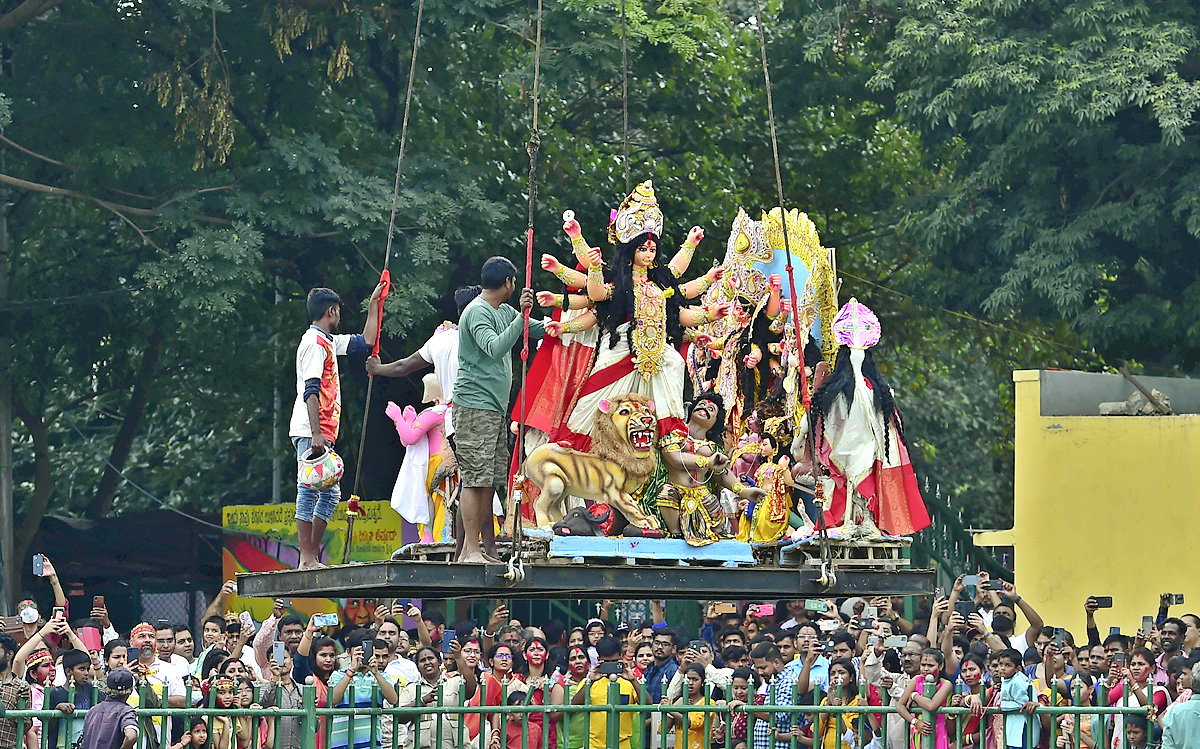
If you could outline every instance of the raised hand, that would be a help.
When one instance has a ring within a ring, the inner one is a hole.
[[[573,239],[581,238],[581,229],[579,224],[575,219],[575,213],[569,210],[564,212],[563,217],[563,229],[566,234]]]
[[[548,254],[542,254],[540,262],[540,265],[542,269],[551,273],[555,273],[560,269],[562,264],[560,262],[555,256]]]
[[[729,303],[725,302],[709,304],[707,309],[710,315],[712,320],[718,320],[728,316],[731,307]]]
[[[564,323],[557,321],[548,321],[544,326],[545,334],[553,338],[558,338],[563,334],[565,326]]]
[[[535,296],[539,306],[543,308],[549,308],[557,306],[556,304],[555,293],[548,291],[538,291]]]
[[[700,241],[702,241],[704,237],[704,230],[698,226],[693,226],[689,231],[687,238],[687,242],[694,246],[698,245]]]

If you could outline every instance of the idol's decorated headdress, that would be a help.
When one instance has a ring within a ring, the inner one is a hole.
[[[608,239],[613,244],[626,243],[643,233],[651,233],[657,238],[662,237],[664,218],[654,193],[652,181],[648,180],[636,186],[634,190],[622,203],[615,213],[608,227]]]
[[[751,219],[740,207],[733,221],[722,266],[726,269],[723,278],[706,292],[703,301],[706,305],[723,302],[731,303],[741,298],[752,313],[759,308],[769,295],[769,287],[767,275],[758,266],[769,262],[772,258],[771,250],[765,242],[762,224]],[[720,341],[738,326],[734,316],[730,315],[714,322],[704,331]]]
[[[821,324],[820,342],[824,359],[832,366],[838,345],[828,333],[830,322],[836,315],[836,279],[829,248],[822,248],[816,226],[807,215],[797,209],[785,211],[778,206],[762,215],[766,245],[781,258],[785,252],[784,232],[786,226],[787,248],[795,258],[799,259],[809,271],[809,277],[803,289],[796,289],[800,297],[797,310],[801,330],[808,331],[819,317]],[[798,344],[802,348],[807,339],[803,336]]]
[[[812,269],[814,260],[821,252],[819,236],[815,225],[807,215],[797,209],[792,209],[785,212],[779,206],[764,212],[762,218],[765,242],[770,249],[777,253],[784,253],[787,249],[808,268]],[[786,224],[787,243],[785,248],[784,232]]]
[[[878,318],[868,307],[852,297],[840,310],[832,325],[833,336],[837,343],[855,349],[867,349],[877,344],[880,339],[881,329]]]

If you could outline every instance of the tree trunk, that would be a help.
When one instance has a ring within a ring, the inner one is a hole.
[[[34,535],[37,531],[48,507],[53,483],[52,465],[49,446],[49,424],[44,421],[39,408],[36,412],[19,397],[13,397],[13,406],[16,414],[29,430],[34,445],[34,490],[30,501],[25,510],[21,525],[14,538],[12,567],[15,581],[19,581],[19,561],[26,558]],[[19,583],[14,583],[14,588],[19,588]]]
[[[149,396],[162,351],[162,337],[161,330],[157,325],[152,332],[130,397],[123,414],[123,420],[110,450],[109,463],[99,483],[96,494],[86,513],[88,519],[102,519],[112,510],[116,491],[122,481],[121,473],[131,452],[133,442],[139,430],[149,402]]]

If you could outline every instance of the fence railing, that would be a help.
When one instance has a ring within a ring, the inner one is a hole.
[[[976,546],[973,535],[966,527],[963,521],[961,511],[953,506],[950,495],[943,495],[939,485],[931,494],[928,480],[926,480],[924,494],[932,525],[915,536],[912,545],[912,559],[919,566],[928,566],[935,562],[949,581],[960,575],[986,571],[994,578],[1012,582],[1014,578],[1012,573],[987,549]]]
[[[973,712],[971,707],[912,708],[909,715],[933,728],[934,733],[920,734],[918,725],[905,724],[897,706],[868,704],[867,686],[844,694],[840,686],[829,696],[816,686],[809,704],[801,704],[797,691],[785,700],[774,686],[767,690],[764,704],[715,702],[706,684],[703,696],[688,704],[652,703],[644,683],[631,690],[614,681],[602,680],[586,687],[573,685],[564,690],[563,704],[550,704],[557,690],[552,684],[517,690],[501,684],[499,705],[466,706],[465,686],[450,694],[442,685],[430,689],[423,684],[403,690],[415,707],[384,707],[378,689],[372,689],[371,707],[322,707],[315,685],[300,686],[300,707],[220,708],[209,693],[207,703],[186,708],[136,707],[138,737],[134,747],[172,747],[171,720],[182,719],[185,732],[196,716],[204,719],[208,733],[202,749],[332,749],[362,745],[365,731],[377,749],[465,747],[519,749],[641,749],[754,747],[755,723],[763,716],[774,736],[770,749],[813,747],[900,749],[890,734],[903,733],[902,749],[932,749],[942,745],[936,733],[945,730],[950,748],[983,747],[985,734],[995,717],[1024,724],[1020,731],[1024,748],[1060,747],[1060,716],[1076,716],[1068,733],[1070,749],[1085,749],[1084,734],[1098,747],[1110,747],[1115,736],[1121,749],[1136,748],[1123,728],[1127,716],[1142,716],[1153,732],[1153,706],[1143,707],[1124,690],[1123,704],[1112,706],[1082,705],[1082,685],[1076,682],[1071,705],[1060,705],[1057,684],[1048,692],[1049,704],[1042,704],[1031,687],[1024,703],[1004,703]],[[20,747],[50,749],[48,721],[58,721],[58,748],[70,749],[88,710],[66,714],[50,706],[48,689],[42,709],[27,709],[22,698],[18,709],[0,710],[0,720],[13,722]],[[1049,716],[1048,737],[1038,738],[1042,716]],[[357,706],[355,685],[345,691],[348,703]],[[144,683],[138,693],[141,706],[151,697]],[[1000,736],[998,746],[1013,746],[1010,734]],[[953,692],[962,696],[971,691],[960,682]],[[582,704],[571,704],[576,691],[583,691]],[[604,702],[592,702],[596,690],[603,691]],[[105,698],[93,687],[93,705]],[[75,703],[75,687],[69,688],[68,702]],[[933,697],[932,685],[927,685],[923,697]],[[193,704],[189,686],[184,703]]]

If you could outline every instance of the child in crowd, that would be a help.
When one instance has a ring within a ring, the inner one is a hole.
[[[1000,689],[1000,710],[1005,713],[1003,745],[1013,749],[1033,749],[1039,745],[1041,724],[1032,715],[1038,703],[1032,699],[1033,693],[1033,682],[1021,670],[1022,658],[1020,653],[1012,649],[1006,649],[999,652],[995,658],[997,674],[1002,681]]]

